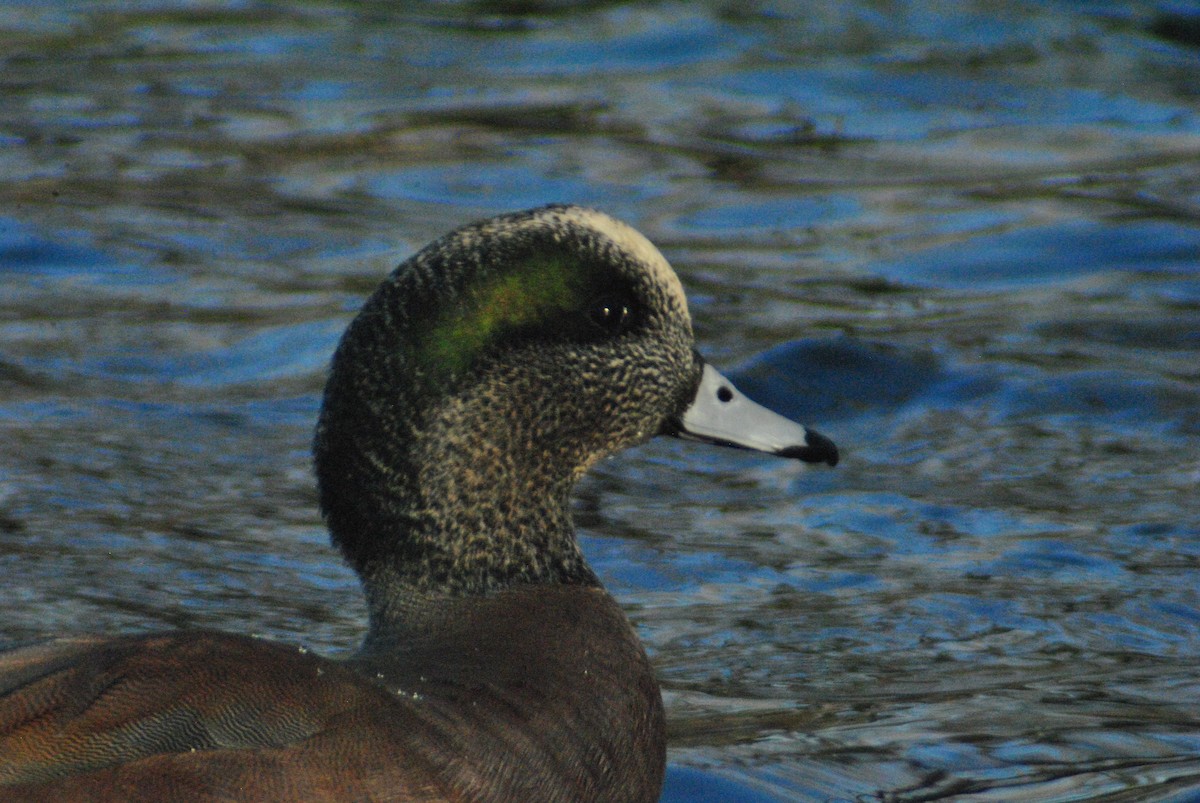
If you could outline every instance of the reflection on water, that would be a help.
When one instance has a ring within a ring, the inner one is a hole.
[[[553,201],[589,202],[628,219],[660,243],[685,279],[703,349],[749,393],[828,432],[846,453],[836,471],[810,471],[742,453],[664,441],[603,463],[581,486],[576,509],[588,554],[639,625],[663,679],[673,725],[667,800],[1060,800],[1185,800],[1200,786],[1200,505],[1200,40],[1195,9],[1169,2],[1045,3],[437,3],[406,11],[373,2],[238,4],[7,3],[0,18],[0,569],[6,596],[0,641],[64,631],[207,626],[254,632],[339,653],[359,639],[363,611],[354,579],[329,549],[316,512],[307,450],[326,358],[352,311],[385,271],[432,236],[476,216]]]

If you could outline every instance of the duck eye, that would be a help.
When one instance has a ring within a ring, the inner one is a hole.
[[[592,322],[605,333],[611,335],[619,334],[627,330],[632,323],[633,315],[631,305],[622,299],[614,297],[602,297],[595,302],[589,311],[589,316]]]

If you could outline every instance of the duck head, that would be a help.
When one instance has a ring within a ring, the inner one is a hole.
[[[570,518],[568,497],[576,481],[600,458],[663,433],[834,465],[838,453],[831,441],[748,400],[697,353],[683,287],[662,254],[638,231],[598,211],[572,206],[552,206],[502,216],[467,226],[440,238],[400,265],[369,298],[342,338],[334,357],[316,435],[315,450],[322,509],[335,542],[364,580],[373,613],[378,613],[379,598],[404,593],[473,594],[528,583],[599,584],[578,549]]]

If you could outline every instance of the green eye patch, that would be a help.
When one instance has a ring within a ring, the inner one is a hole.
[[[477,354],[498,338],[515,331],[535,328],[540,324],[561,321],[565,314],[582,311],[594,288],[583,265],[543,256],[525,261],[516,269],[491,278],[467,289],[461,304],[445,310],[438,316],[422,342],[422,362],[435,373],[456,372],[465,369]]]

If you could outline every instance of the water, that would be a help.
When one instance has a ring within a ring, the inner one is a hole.
[[[628,220],[658,242],[684,278],[703,350],[747,391],[835,438],[845,460],[832,472],[664,440],[605,462],[581,485],[575,510],[589,556],[636,622],[663,679],[673,738],[665,800],[1190,800],[1200,783],[1200,153],[1200,10],[1172,2],[509,3],[431,3],[400,12],[385,3],[7,3],[0,12],[0,563],[3,642],[60,632],[206,626],[254,632],[339,655],[361,637],[363,609],[354,579],[328,547],[316,511],[307,449],[325,364],[341,327],[384,272],[431,237],[478,216],[553,201],[592,203]]]

